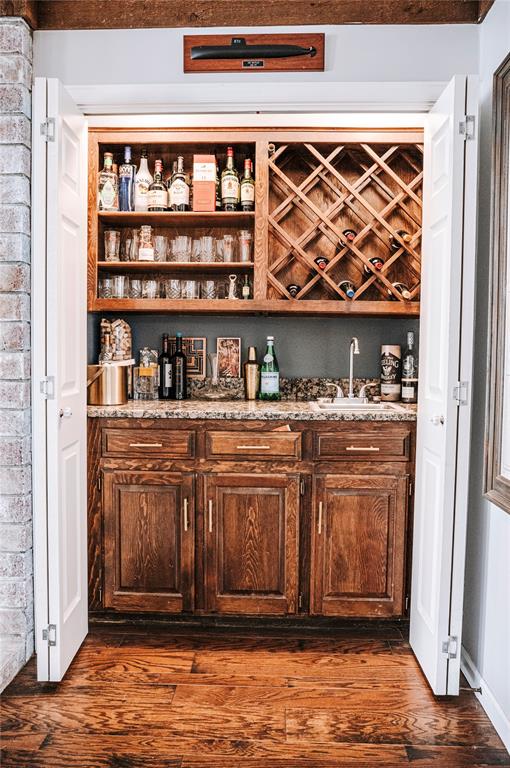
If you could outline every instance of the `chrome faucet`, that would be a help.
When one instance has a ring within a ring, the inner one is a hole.
[[[352,399],[355,397],[353,389],[353,377],[354,355],[359,355],[360,352],[359,347],[359,342],[357,337],[352,337],[350,344],[350,354],[349,377],[349,385],[348,398]]]

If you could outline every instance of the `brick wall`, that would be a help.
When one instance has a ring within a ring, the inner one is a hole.
[[[30,397],[30,211],[32,39],[31,30],[20,18],[0,18],[0,691],[33,653],[33,596],[31,478]]]

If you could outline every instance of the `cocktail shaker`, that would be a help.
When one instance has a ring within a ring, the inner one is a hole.
[[[256,347],[252,346],[248,350],[248,358],[245,362],[243,368],[244,379],[245,399],[249,401],[256,400],[260,384],[260,367],[257,361],[257,351]]]

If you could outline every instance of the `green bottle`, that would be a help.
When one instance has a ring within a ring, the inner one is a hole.
[[[269,401],[280,400],[280,391],[279,368],[277,359],[274,350],[274,336],[268,336],[266,352],[264,356],[260,374],[260,390],[259,399]]]

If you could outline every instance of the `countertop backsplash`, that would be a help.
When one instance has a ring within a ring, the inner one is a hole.
[[[341,386],[345,397],[347,396],[349,385],[348,378],[335,379],[331,378],[307,378],[303,377],[293,378],[280,377],[280,384],[281,400],[290,402],[315,400],[319,397],[333,397],[336,391],[327,384],[335,384]],[[239,400],[244,399],[244,386],[242,378],[222,378],[217,385],[213,385],[210,378],[205,379],[189,379],[189,397],[196,399],[212,399]],[[375,378],[354,378],[353,383],[354,392],[357,396],[362,386],[366,384],[374,385],[367,391],[367,395],[370,400],[375,396],[380,394],[380,380]]]

